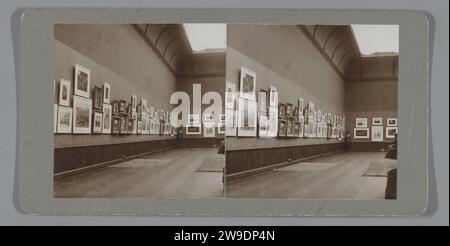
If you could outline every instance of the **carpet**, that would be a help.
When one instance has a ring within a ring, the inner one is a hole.
[[[203,162],[199,169],[198,168],[197,172],[223,172],[223,168],[225,167],[225,157],[223,156],[219,156],[221,157],[206,157]]]
[[[375,161],[371,163],[367,170],[363,175],[363,176],[382,177],[387,177],[387,173],[391,170],[396,168],[397,166],[396,162],[376,161]]]
[[[307,172],[320,172],[332,167],[333,167],[339,164],[337,163],[317,163],[305,162],[301,162],[301,163],[290,165],[282,168],[276,169],[274,170],[279,171],[288,171]]]

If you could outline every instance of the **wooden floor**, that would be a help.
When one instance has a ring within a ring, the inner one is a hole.
[[[227,182],[226,193],[226,197],[253,198],[290,198],[315,199],[384,199],[387,177],[368,177],[363,175],[373,161],[393,161],[384,158],[385,153],[379,152],[347,152],[309,161],[307,162],[324,163],[334,163],[335,165],[329,168],[319,172],[282,171],[277,170],[261,173]]]
[[[223,193],[222,172],[197,172],[206,157],[214,157],[225,156],[217,154],[217,148],[182,148],[163,152],[145,157],[149,160],[160,165],[150,166],[143,164],[132,166],[120,164],[101,168],[75,175],[55,180],[54,189],[54,193],[55,197],[102,197],[106,198],[113,197],[125,197],[142,198],[157,197],[190,198],[223,197]]]

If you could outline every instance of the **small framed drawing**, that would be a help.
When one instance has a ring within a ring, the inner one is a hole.
[[[89,98],[90,86],[90,70],[76,63],[75,68],[75,77],[74,90],[74,94],[82,97]]]
[[[94,87],[93,96],[93,106],[95,110],[97,110],[101,111],[103,106],[103,88],[98,86],[96,86]]]
[[[121,114],[119,112],[119,101],[115,100],[113,100],[112,103],[112,113],[113,115],[117,115]]]
[[[306,121],[304,124],[304,130],[303,134],[304,132],[303,136],[304,138],[308,138],[309,136],[309,123],[308,125]],[[331,135],[331,131],[330,129],[330,133]]]
[[[372,120],[372,125],[376,125],[377,126],[382,125],[382,117],[373,117]]]
[[[300,137],[301,129],[301,123],[299,122],[294,122],[293,129],[293,137]]]
[[[269,123],[268,116],[266,115],[259,115],[258,130],[258,137],[267,137],[268,135],[268,129]]]
[[[60,79],[59,94],[59,105],[64,106],[70,106],[70,95],[71,89],[70,91],[71,86],[71,82],[68,80],[64,79]]]
[[[228,137],[235,137],[236,135],[236,111],[233,109],[227,109],[229,108],[225,109],[225,116],[226,114],[225,121],[225,135]]]
[[[278,106],[278,117],[281,118],[285,118],[285,114],[286,116],[285,112],[286,112],[285,110],[286,108],[284,103],[279,103]]]
[[[214,138],[215,136],[215,124],[213,123],[209,123],[211,124],[204,124],[203,129],[204,129],[203,133],[203,137],[208,138]]]
[[[269,106],[272,107],[277,107],[278,103],[278,95],[277,88],[274,86],[270,86],[269,91]]]
[[[386,127],[386,138],[395,138],[395,136],[396,136],[398,132],[398,128],[396,127]]]
[[[73,114],[72,108],[63,106],[59,106],[58,109],[57,131],[57,133],[72,133],[72,112]]]
[[[111,132],[111,128],[112,110],[112,106],[109,104],[103,104],[103,120],[102,133],[105,134],[110,134]]]
[[[269,112],[268,125],[268,129],[267,136],[270,137],[277,137],[278,133],[278,111],[277,107],[269,107]]]
[[[256,97],[255,93],[256,89],[256,73],[249,69],[244,67],[241,67],[240,76],[240,92],[239,94],[242,99],[246,99],[250,100],[255,101]]]
[[[356,118],[355,124],[357,128],[358,127],[367,128],[367,118]],[[334,124],[334,119],[332,122],[333,126]]]
[[[268,92],[265,90],[261,89],[258,93],[258,110],[259,114],[267,114],[267,106],[268,106],[267,102],[267,98]]]
[[[298,101],[298,105],[299,115],[303,115],[304,105],[304,100],[303,98],[299,98]]]
[[[299,132],[298,136],[301,138],[305,137],[304,136],[304,117],[305,116],[301,115],[299,117],[299,121],[300,127],[299,125],[300,130],[299,128]]]
[[[103,103],[105,103],[109,104],[110,102],[110,96],[111,92],[110,91],[110,84],[105,82],[103,85]]]
[[[111,133],[114,134],[119,134],[120,132],[120,117],[115,116],[112,118]]]
[[[292,110],[292,106],[294,106],[290,103],[286,103],[285,105],[285,109],[284,112],[287,117],[291,117],[293,112]]]
[[[228,82],[227,80],[226,85],[225,95],[226,99],[225,104],[225,108],[231,109],[235,109],[236,90],[236,84],[231,82]]]
[[[315,104],[312,102],[308,102],[308,117],[311,119],[315,118],[314,117],[315,108]]]
[[[120,134],[125,134],[129,133],[127,131],[127,120],[126,116],[121,116],[120,119],[120,131],[119,129]]]
[[[224,122],[219,122],[218,125],[217,133],[220,134],[225,134],[226,132],[226,126]]]
[[[369,128],[354,128],[354,138],[357,139],[362,139],[369,138]],[[335,134],[333,131],[332,136],[333,138]],[[332,130],[334,131],[334,129]]]
[[[78,96],[74,96],[73,101],[73,133],[76,134],[90,134],[91,132],[92,126],[91,128],[92,122],[92,100],[90,99]]]
[[[188,117],[188,125],[200,125],[200,115],[198,114],[189,114]]]
[[[102,133],[103,116],[102,112],[95,111],[93,117],[93,133]]]
[[[286,121],[284,120],[279,120],[278,123],[278,131],[277,136],[280,137],[285,137],[286,135]]]
[[[135,120],[131,118],[127,118],[127,133],[130,134],[134,134],[134,124]]]
[[[293,122],[294,124],[293,120],[290,119],[286,121],[286,136],[288,137],[292,137],[294,136],[293,131]]]
[[[387,126],[397,126],[397,118],[387,118]]]
[[[186,127],[186,134],[188,135],[192,135],[201,134],[201,126],[199,125],[192,125],[188,124]]]
[[[54,104],[54,129],[53,129],[54,131],[52,132],[56,133],[57,131],[57,124],[58,118],[57,120],[58,112],[58,104]]]
[[[119,113],[120,113],[122,114],[126,112],[126,101],[124,100],[119,100],[119,107],[118,105]]]
[[[252,101],[241,98],[239,99],[238,120],[238,126],[237,124],[238,132],[238,136],[241,137],[256,137],[257,133],[257,106],[256,102]]]
[[[373,126],[371,127],[372,135],[372,142],[382,142],[383,140],[383,126]]]
[[[131,108],[132,112],[136,112],[137,101],[137,97],[136,95],[132,95],[131,98]]]
[[[221,123],[225,123],[226,121],[226,114],[219,114],[219,122]]]

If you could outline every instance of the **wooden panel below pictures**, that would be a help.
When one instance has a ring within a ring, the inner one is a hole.
[[[347,151],[356,152],[379,152],[384,151],[384,152],[388,151],[389,145],[393,144],[393,142],[352,142],[347,149]]]
[[[218,147],[224,139],[225,138],[184,138],[183,141],[182,146],[185,147]]]
[[[310,157],[315,157],[345,150],[345,144],[341,143],[335,144],[325,144],[315,145],[295,146],[275,148],[265,148],[251,149],[227,151],[226,154],[226,176],[228,180],[236,177],[240,177],[252,174],[264,170],[264,171],[279,167],[279,165],[287,164],[291,161],[301,160]]]

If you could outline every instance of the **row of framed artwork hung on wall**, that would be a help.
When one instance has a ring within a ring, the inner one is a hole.
[[[389,139],[395,138],[398,130],[397,125],[397,118],[386,118],[385,137],[384,134],[383,117],[373,117],[371,127],[371,142],[380,142],[384,141],[384,138]],[[370,139],[370,129],[368,126],[368,118],[355,118],[354,139]]]
[[[226,101],[225,106],[226,124],[225,131],[227,136],[271,138],[311,138],[340,139],[344,137],[345,121],[345,116],[334,115],[323,111],[316,108],[313,102],[305,103],[304,98],[299,98],[295,104],[291,103],[279,103],[277,87],[272,85],[268,90],[260,89],[256,94],[256,73],[248,68],[241,67],[240,74],[240,82],[239,91],[236,90],[236,84],[229,82],[226,83]]]
[[[104,83],[102,87],[94,86],[93,91],[93,99],[90,98],[91,91],[90,82],[91,73],[89,69],[76,63],[75,68],[75,75],[73,89],[73,98],[71,106],[71,81],[64,79],[60,79],[59,86],[58,103],[54,105],[54,133],[65,134],[141,134],[168,135],[175,135],[175,130],[171,123],[173,120],[173,115],[161,109],[156,109],[152,106],[148,106],[147,100],[142,98],[138,104],[136,95],[132,95],[129,102],[122,99],[111,99],[111,87],[109,83]],[[55,80],[54,87],[57,88]]]

